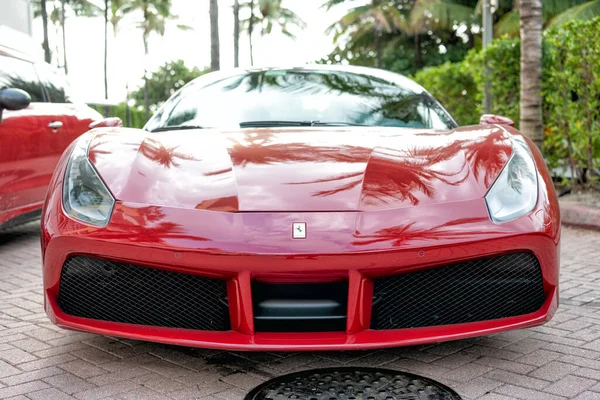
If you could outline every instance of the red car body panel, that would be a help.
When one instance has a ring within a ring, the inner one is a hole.
[[[48,86],[57,82],[47,82],[48,74],[54,70],[49,65],[37,62],[35,58],[3,42],[0,45],[0,57],[16,60],[29,67],[38,80],[27,82],[43,91],[44,101],[33,101],[27,108],[17,111],[3,110],[0,125],[0,228],[6,223],[25,214],[41,209],[53,173],[62,154],[71,142],[87,131],[91,123],[103,117],[85,104],[63,103],[50,103]],[[63,125],[57,129],[52,129],[48,125],[53,122],[59,122]],[[66,88],[57,86],[52,89],[59,92]],[[15,37],[15,43],[22,43]],[[15,71],[18,78],[20,71]]]
[[[0,136],[2,140],[2,149],[0,153],[0,225],[27,212],[41,209],[50,180],[61,155],[71,142],[88,130],[91,122],[98,119],[99,114],[85,105],[49,103],[32,103],[28,108],[17,111],[3,110],[3,120],[0,124]],[[52,130],[48,125],[52,122],[62,122],[62,128]]]
[[[99,229],[68,217],[62,207],[63,176],[70,151],[65,152],[51,183],[42,220],[45,308],[51,320],[63,328],[181,345],[243,350],[311,350],[376,348],[451,340],[542,324],[551,318],[557,308],[560,228],[559,210],[551,179],[541,154],[529,140],[538,170],[539,194],[536,208],[514,221],[498,224],[490,220],[484,197],[511,155],[510,135],[521,135],[511,127],[479,126],[444,132],[391,129],[262,129],[225,132],[209,131],[166,132],[157,134],[109,127],[90,132],[89,158],[117,201],[108,225]],[[395,330],[373,330],[369,328],[374,278],[517,251],[532,252],[541,264],[545,300],[542,308],[531,314],[480,322]],[[88,255],[161,269],[226,279],[231,323],[231,331],[215,332],[144,326],[88,319],[65,314],[58,305],[60,275],[65,260],[74,255]],[[255,333],[251,289],[251,280],[274,282],[316,282],[346,280],[349,287],[346,332],[292,333]],[[307,222],[307,239],[295,240],[291,237],[292,222]]]

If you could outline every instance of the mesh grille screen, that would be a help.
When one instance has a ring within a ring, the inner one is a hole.
[[[373,311],[371,323],[371,329],[394,329],[454,324],[495,319],[526,314],[539,310],[543,304],[544,300],[542,277],[538,259],[531,253],[515,253],[413,272],[377,279],[374,283]]]
[[[226,281],[213,279],[98,259],[78,256],[68,259],[63,268],[61,277],[58,302],[62,310],[70,315],[100,320],[145,325],[202,330],[229,330],[230,326],[226,287]]]

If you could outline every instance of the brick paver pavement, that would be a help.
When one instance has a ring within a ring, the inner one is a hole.
[[[162,345],[66,331],[57,328],[47,321],[42,304],[38,224],[32,223],[7,234],[0,234],[0,398],[38,399],[242,399],[247,391],[265,380],[282,374],[305,369],[333,366],[379,366],[424,375],[449,385],[465,398],[490,399],[600,399],[600,233],[563,229],[561,285],[561,307],[554,319],[545,326],[472,339],[417,347],[365,352],[287,353],[248,353],[215,351]]]

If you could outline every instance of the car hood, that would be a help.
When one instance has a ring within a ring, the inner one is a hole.
[[[512,154],[512,147],[508,132],[499,126],[474,126],[448,131],[384,128],[317,128],[295,129],[192,130],[151,133],[135,129],[117,128],[96,129],[91,140],[88,155],[94,166],[117,200],[150,205],[232,212],[325,211],[369,211],[482,198]]]

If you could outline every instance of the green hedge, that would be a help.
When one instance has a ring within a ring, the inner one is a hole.
[[[591,171],[600,167],[600,17],[590,21],[573,21],[546,32],[544,36],[543,79],[542,92],[543,98],[545,133],[544,152],[549,165],[553,167],[571,165],[579,182],[586,183],[596,179]],[[461,125],[476,124],[483,112],[482,101],[484,86],[488,83],[492,97],[492,113],[507,116],[519,124],[520,104],[520,40],[516,38],[502,38],[495,41],[484,50],[472,50],[464,61],[426,69],[417,73],[413,78],[428,90],[446,107]],[[486,64],[489,70],[486,76]]]
[[[129,124],[127,122],[127,107],[126,103],[121,103],[114,106],[109,106],[108,111],[108,117],[119,117],[123,122],[124,126],[136,128],[141,128],[146,124],[145,113],[143,109],[140,110],[136,107],[130,107],[129,110],[130,115]],[[92,105],[91,107],[98,111],[103,115],[105,115],[105,106],[99,105]]]
[[[418,72],[413,78],[417,82],[426,88],[450,113],[460,125],[468,125],[477,124],[479,120],[477,113],[479,98],[478,88],[472,75],[467,70],[463,62],[459,63],[448,63],[439,66],[425,69]]]
[[[553,156],[548,160],[555,165],[564,165],[564,160],[568,161],[569,167],[573,169],[580,182],[587,183],[599,180],[593,171],[600,167],[600,16],[590,21],[572,21],[546,33],[548,45],[549,72],[544,78],[544,97],[546,128],[545,151]]]

